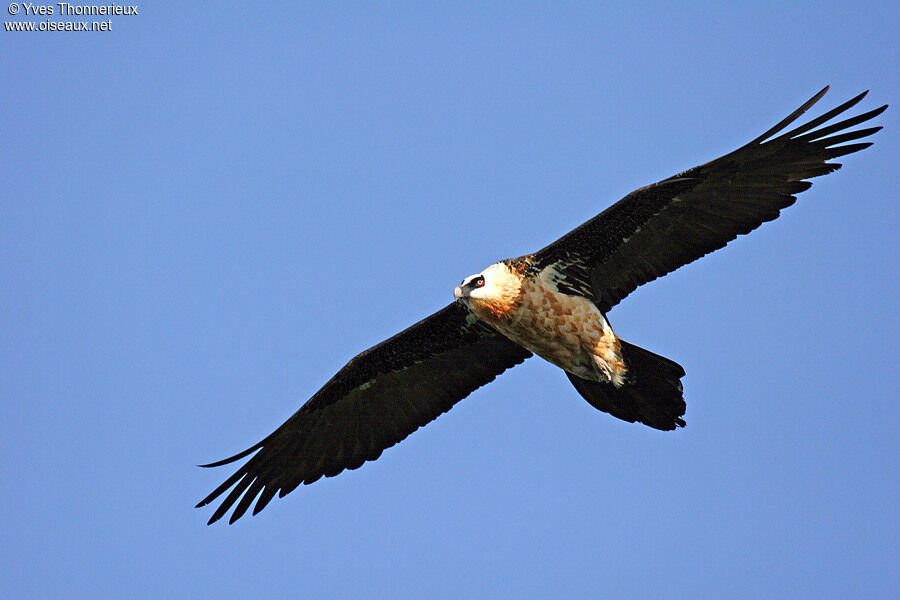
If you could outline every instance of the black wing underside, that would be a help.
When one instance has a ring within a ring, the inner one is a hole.
[[[829,125],[825,124],[854,106],[865,96],[865,92],[832,110],[785,133],[780,133],[826,94],[827,86],[781,122],[751,142],[729,154],[647,187],[636,190],[606,210],[535,254],[531,263],[539,269],[552,265],[560,272],[562,286],[593,299],[604,314],[637,287],[724,246],[738,235],[748,233],[766,221],[776,219],[782,209],[794,203],[798,194],[811,186],[807,179],[833,172],[842,166],[830,160],[867,148],[872,142],[847,143],[875,134],[881,127],[850,129],[881,114],[887,105]]]
[[[204,466],[209,467],[222,466],[256,453],[230,477],[199,503],[198,507],[205,506],[233,487],[209,520],[214,523],[236,504],[230,519],[231,524],[243,515],[256,498],[253,515],[262,510],[275,495],[284,496],[302,483],[310,483],[324,476],[334,476],[344,470],[357,468],[451,408],[454,404],[507,369],[530,357],[531,353],[478,321],[460,303],[454,303],[391,338],[356,356],[282,425],[262,441],[235,456]]]

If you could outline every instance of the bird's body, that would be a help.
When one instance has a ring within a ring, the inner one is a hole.
[[[567,294],[560,291],[556,282],[560,277],[552,265],[535,272],[529,268],[530,256],[491,264],[479,274],[466,279],[455,290],[455,297],[464,302],[474,314],[509,339],[573,375],[588,380],[610,382],[619,387],[623,384],[626,370],[621,353],[620,343],[606,318],[592,301],[584,296]],[[474,281],[488,282],[478,287],[471,287]]]
[[[217,521],[234,505],[231,522],[241,517],[255,500],[254,514],[263,509],[276,494],[283,496],[302,484],[358,467],[438,416],[501,373],[536,354],[563,369],[578,393],[596,408],[628,422],[639,422],[662,431],[684,426],[683,368],[675,362],[617,338],[605,314],[637,287],[693,261],[774,218],[812,184],[806,180],[832,172],[841,166],[829,160],[869,147],[871,142],[847,143],[873,134],[881,128],[850,129],[884,112],[885,106],[830,124],[824,124],[860,102],[865,93],[786,133],[780,133],[822,97],[827,87],[787,117],[753,141],[724,156],[634,192],[539,251],[519,258],[501,261],[464,280],[454,291],[455,302],[352,359],[279,428],[255,445],[234,456],[205,466],[219,466],[253,455],[197,506],[204,506],[232,488],[208,522]]]

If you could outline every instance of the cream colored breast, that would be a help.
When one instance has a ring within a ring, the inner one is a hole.
[[[601,342],[604,334],[605,319],[591,302],[585,298],[560,293],[552,279],[553,272],[546,269],[536,277],[523,280],[520,302],[507,321],[494,325],[510,338],[549,361],[573,373],[585,375],[585,371],[593,372],[591,361],[592,350]]]

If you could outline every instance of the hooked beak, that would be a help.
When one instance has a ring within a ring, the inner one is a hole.
[[[457,301],[463,297],[463,291],[461,287],[462,286],[456,286],[454,290],[454,297]]]

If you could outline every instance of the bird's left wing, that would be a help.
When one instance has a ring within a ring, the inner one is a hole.
[[[829,121],[857,104],[866,94],[861,94],[816,118],[785,133],[780,133],[820,99],[828,91],[826,87],[778,124],[754,140],[731,153],[652,185],[636,190],[595,217],[533,255],[530,260],[539,269],[552,266],[557,270],[560,290],[590,297],[604,313],[639,286],[724,246],[738,235],[748,233],[762,223],[776,218],[782,209],[794,203],[797,194],[812,186],[808,179],[837,170],[841,165],[830,160],[869,147],[871,142],[846,143],[864,138],[878,131],[880,127],[851,129],[883,113],[885,106],[824,126]]]
[[[234,485],[232,490],[210,518],[209,523],[217,521],[237,502],[229,522],[239,519],[258,496],[253,513],[258,513],[277,494],[284,496],[302,483],[311,483],[323,476],[334,476],[346,469],[356,469],[366,461],[378,458],[383,451],[448,410],[457,402],[504,371],[530,357],[531,353],[485,325],[459,303],[455,302],[396,335],[354,357],[293,415],[269,436],[243,452],[204,467],[222,466],[256,453],[221,485],[199,503],[198,507],[206,506]]]

